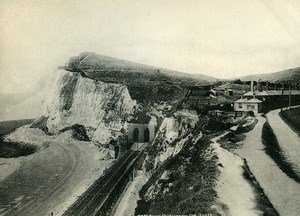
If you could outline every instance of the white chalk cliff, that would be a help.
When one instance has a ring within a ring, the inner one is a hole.
[[[90,139],[95,142],[102,144],[106,144],[113,138],[119,136],[124,124],[133,113],[136,105],[136,101],[131,99],[127,88],[125,85],[112,83],[107,83],[80,76],[80,73],[67,71],[63,69],[57,69],[51,81],[50,79],[46,97],[43,106],[43,116],[48,117],[46,125],[50,133],[56,133],[60,130],[75,124],[79,124],[84,126]]]

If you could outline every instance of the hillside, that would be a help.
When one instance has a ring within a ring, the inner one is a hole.
[[[257,74],[253,75],[239,77],[237,78],[243,80],[241,81],[255,80],[255,81],[259,79],[266,80],[270,81],[268,82],[283,81],[288,81],[288,80],[300,82],[300,67],[296,67],[298,68],[294,68],[281,71],[272,73]]]
[[[91,52],[86,52],[74,57],[72,57],[66,65],[61,68],[74,72],[80,72],[84,76],[101,81],[114,82],[126,84],[131,84],[135,82],[143,83],[147,83],[155,81],[166,82],[181,82],[194,83],[211,82],[217,80],[216,78],[200,74],[194,75],[184,73],[163,68],[146,65],[101,55]]]
[[[37,93],[33,93],[11,94],[0,94],[0,121],[12,120],[21,119],[35,118],[41,115],[41,109],[42,101],[44,97],[43,92],[35,92]]]

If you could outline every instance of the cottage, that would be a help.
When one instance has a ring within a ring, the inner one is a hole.
[[[256,98],[249,99],[245,98],[243,98],[234,102],[234,111],[239,112],[244,112],[253,111],[255,115],[256,115],[262,111],[262,107],[261,105],[262,101]]]

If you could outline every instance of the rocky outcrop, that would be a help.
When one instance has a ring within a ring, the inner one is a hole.
[[[121,84],[107,83],[83,77],[77,72],[70,72],[63,69],[59,69],[51,81],[47,93],[43,106],[43,116],[47,118],[46,126],[49,133],[53,134],[58,132],[65,128],[76,124],[84,126],[88,136],[94,142],[102,144],[106,144],[112,139],[121,135],[121,130],[124,126],[124,124],[132,115],[136,106],[136,101],[132,100],[126,86]]]
[[[144,170],[151,173],[155,169],[169,158],[177,155],[190,139],[199,140],[202,136],[202,132],[194,136],[191,133],[197,122],[199,120],[196,112],[185,110],[181,110],[183,111],[178,111],[174,113],[172,117],[165,118],[161,125],[156,137],[151,146],[151,151],[147,155],[144,162]]]

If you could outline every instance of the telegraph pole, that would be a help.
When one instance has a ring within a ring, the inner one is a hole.
[[[291,113],[290,106],[291,108],[291,82],[289,82],[289,117]]]

